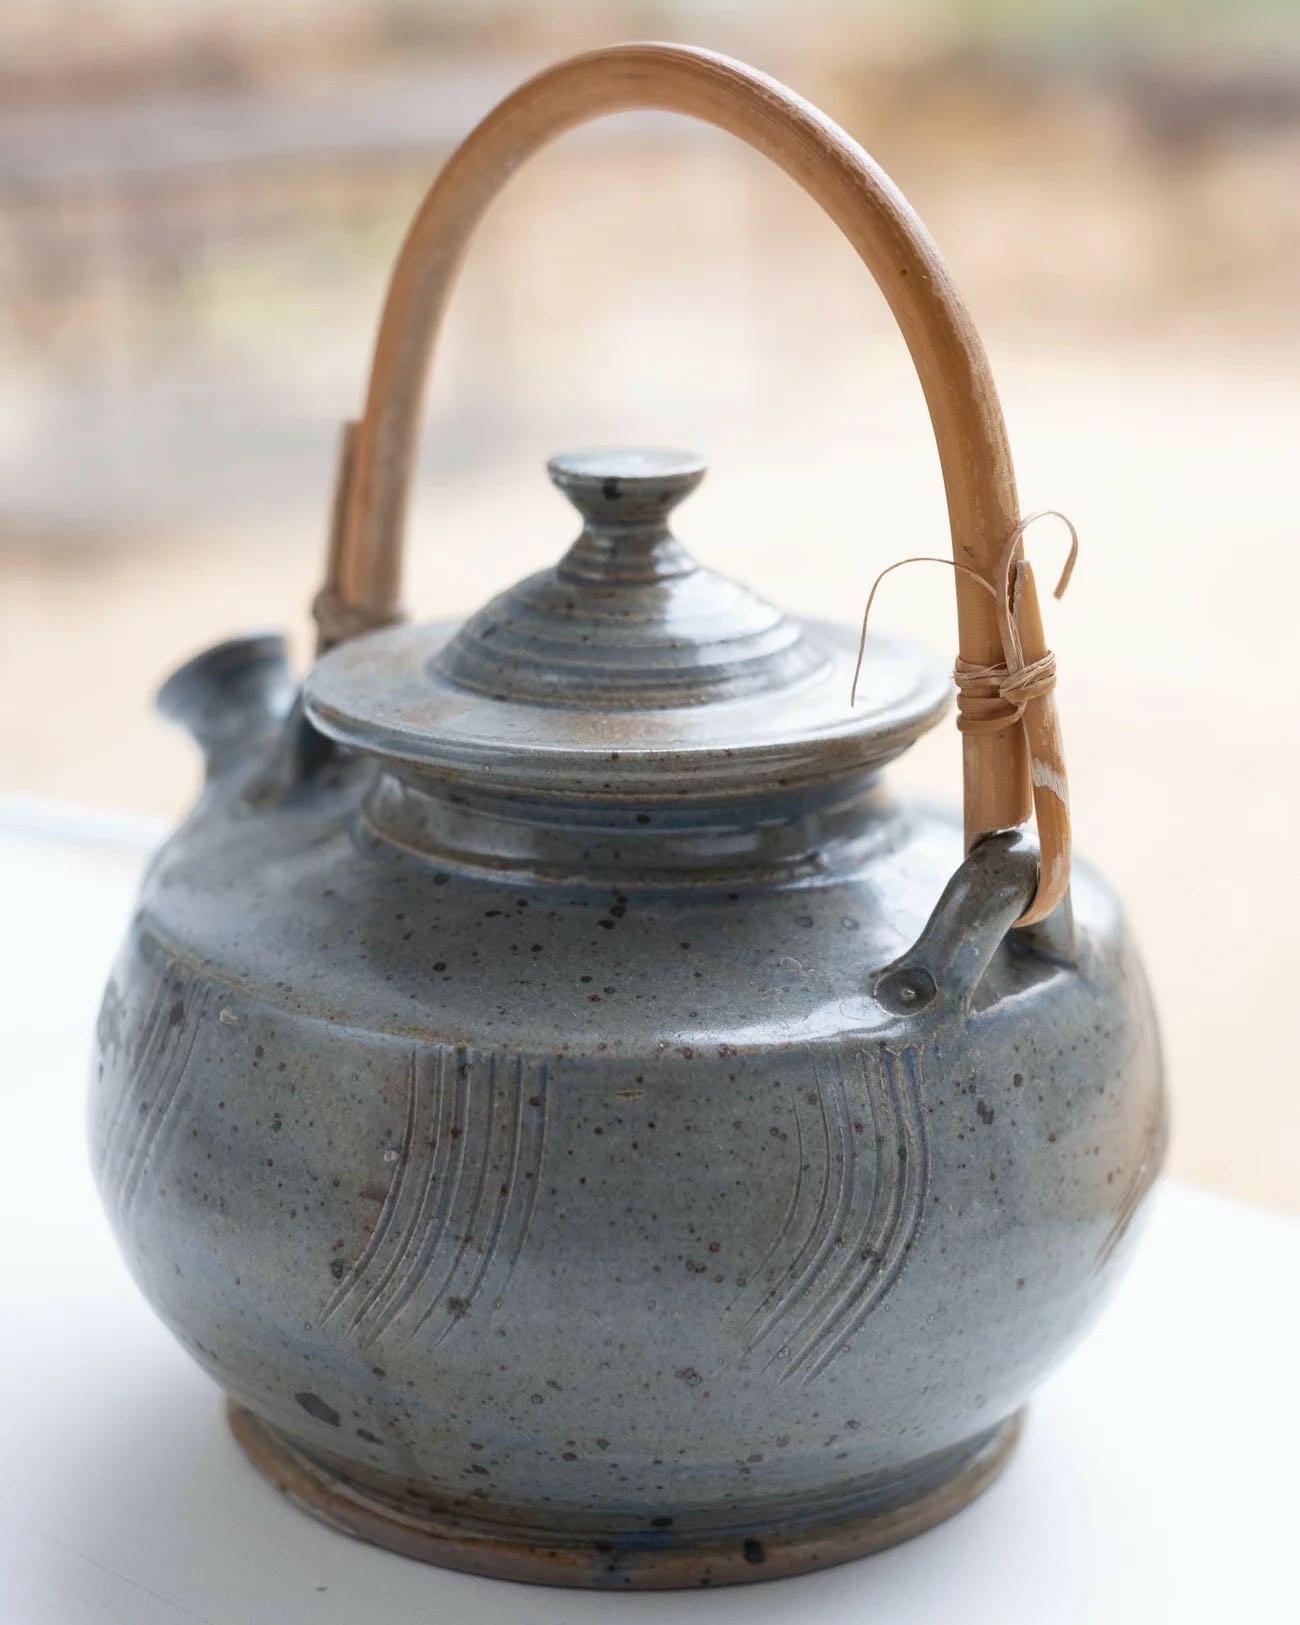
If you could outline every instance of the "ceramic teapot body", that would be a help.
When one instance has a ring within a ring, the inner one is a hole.
[[[465,624],[348,634],[392,617],[340,594],[348,548],[337,544],[326,606],[336,643],[297,698],[276,639],[241,639],[202,656],[170,681],[163,702],[204,745],[209,780],[193,816],[156,858],[102,1008],[92,1106],[92,1150],[104,1200],[141,1290],[228,1395],[240,1443],[286,1493],[339,1527],[422,1558],[512,1578],[610,1586],[726,1583],[818,1567],[906,1537],[963,1505],[999,1468],[1033,1386],[1090,1321],[1122,1263],[1130,1223],[1161,1159],[1165,1114],[1151,1002],[1115,902],[1098,877],[1076,865],[1071,898],[1032,918],[1046,883],[1038,845],[1021,830],[966,841],[958,818],[891,798],[880,769],[944,708],[947,682],[923,660],[882,641],[868,656],[861,710],[842,710],[853,639],[794,621],[689,561],[667,531],[667,511],[700,476],[688,459],[638,454],[559,460],[552,473],[584,513],[583,532],[566,557]]]
[[[1092,1317],[1121,1264],[1126,1226],[1158,1163],[1163,1120],[1152,1011],[1113,899],[1095,876],[1076,868],[1073,954],[997,945],[973,994],[934,962],[942,998],[917,1016],[890,1009],[869,991],[871,975],[923,931],[929,904],[961,857],[955,822],[866,792],[841,851],[823,850],[817,871],[755,881],[743,865],[675,887],[628,870],[585,885],[455,866],[356,834],[368,773],[355,769],[271,812],[239,815],[239,774],[212,787],[198,817],[159,855],[104,1006],[95,1105],[97,1175],[136,1279],[167,1324],[243,1410],[242,1436],[281,1484],[339,1524],[441,1561],[529,1578],[693,1583],[835,1560],[924,1524],[961,1503],[991,1472],[1031,1388]],[[993,944],[1034,881],[1015,851],[1000,851],[948,910],[974,905]]]

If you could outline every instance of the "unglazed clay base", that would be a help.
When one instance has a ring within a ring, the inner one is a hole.
[[[227,1411],[234,1436],[254,1466],[299,1507],[340,1531],[418,1560],[465,1572],[535,1584],[604,1589],[671,1589],[729,1585],[800,1574],[853,1560],[919,1535],[962,1509],[996,1479],[1020,1436],[1024,1412],[1014,1415],[976,1445],[951,1475],[919,1497],[882,1509],[876,1496],[870,1511],[831,1521],[766,1529],[754,1525],[676,1534],[660,1529],[580,1534],[421,1509],[418,1513],[389,1503],[291,1445],[279,1432],[231,1400]]]

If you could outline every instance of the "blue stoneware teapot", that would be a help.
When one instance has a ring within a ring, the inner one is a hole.
[[[642,44],[594,52],[539,75],[499,106],[454,153],[420,209],[396,264],[364,414],[346,433],[326,583],[315,604],[323,653],[298,688],[278,637],[242,637],[201,654],[167,682],[160,703],[203,747],[207,782],[191,815],[155,859],[101,1009],[92,1102],[93,1157],[102,1196],[136,1280],[163,1320],[228,1395],[232,1427],[252,1462],[294,1501],[340,1529],[434,1563],[521,1580],[618,1588],[722,1584],[815,1569],[903,1539],[952,1514],[991,1481],[1012,1450],[1026,1397],[1102,1306],[1163,1151],[1165,1120],[1157,1036],[1146,985],[1113,895],[1070,856],[1064,770],[1046,650],[1001,415],[983,350],[934,246],[899,193],[845,133],[772,80],[701,50]],[[549,474],[581,516],[581,532],[561,560],[501,594],[462,624],[400,624],[399,547],[424,374],[439,319],[475,221],[523,157],[571,125],[625,108],[674,109],[728,129],[773,158],[828,210],[876,278],[906,336],[931,412],[949,501],[957,590],[966,821],[894,797],[881,770],[946,710],[950,675],[910,645],[872,637],[853,705],[854,634],[792,617],[694,561],[671,534],[668,516],[704,473],[694,456],[650,449],[557,456]]]

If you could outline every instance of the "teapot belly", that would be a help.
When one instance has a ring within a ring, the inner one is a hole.
[[[509,1573],[516,1559],[482,1557],[496,1523],[658,1545],[678,1554],[646,1569],[621,1560],[610,1583],[658,1584],[707,1559],[721,1581],[730,1531],[800,1525],[807,1535],[752,1579],[853,1555],[945,1515],[986,1481],[1010,1443],[1009,1419],[1098,1306],[1124,1252],[1119,1242],[1159,1161],[1164,1112],[1145,992],[1121,958],[1032,990],[1033,1011],[998,1005],[959,1024],[780,1044],[552,1054],[366,1032],[266,1005],[142,934],[128,948],[104,1010],[92,1133],[100,1187],[138,1281],[180,1340],[242,1407],[241,1442],[278,1483],[301,1471],[290,1493],[343,1524],[338,1495],[361,1496],[355,1531],[384,1541],[396,1516],[421,1523],[436,1561],[450,1521],[470,1531],[463,1565]],[[664,1516],[681,1532],[688,1558],[661,1535]]]

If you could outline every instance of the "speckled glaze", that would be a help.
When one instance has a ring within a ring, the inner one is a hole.
[[[956,1509],[997,1470],[1027,1396],[1100,1307],[1122,1263],[1131,1220],[1160,1162],[1165,1123],[1157,1039],[1146,987],[1113,897],[1086,865],[1076,867],[1072,904],[1039,929],[1007,933],[1035,885],[1035,852],[1022,834],[991,837],[965,859],[956,818],[891,797],[879,768],[943,709],[943,676],[897,645],[873,653],[856,718],[811,722],[823,686],[838,687],[852,639],[791,621],[691,564],[666,531],[666,510],[698,477],[687,461],[573,459],[554,471],[587,520],[570,556],[466,625],[375,633],[329,654],[297,697],[277,638],[240,639],[197,658],[162,694],[206,750],[209,780],[193,815],[156,857],[101,1009],[92,1103],[92,1150],[103,1199],[139,1285],[176,1336],[233,1399],[240,1442],[288,1494],[341,1527],[434,1561],[525,1579],[613,1586],[724,1583],[831,1563],[908,1535]]]

